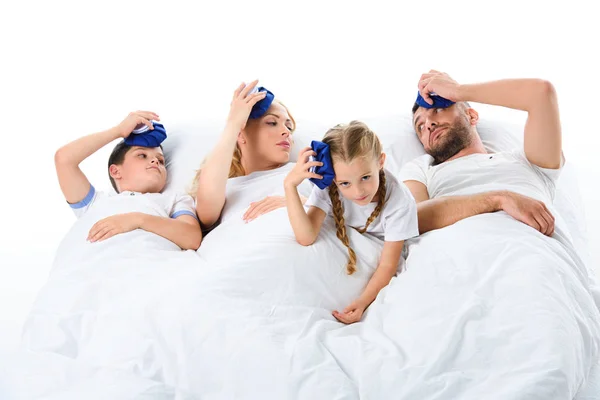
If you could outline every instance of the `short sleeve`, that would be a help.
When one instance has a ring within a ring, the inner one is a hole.
[[[559,178],[563,170],[564,170],[565,160],[564,154],[561,151],[561,162],[559,168],[555,169],[542,168],[532,163],[528,160],[523,148],[511,152],[516,158],[525,163],[537,173],[541,177],[544,182],[546,186],[550,191],[552,199],[556,190],[556,185]]]
[[[561,162],[559,168],[555,169],[542,168],[532,163],[528,160],[526,155],[523,149],[519,149],[512,152],[514,156],[520,159],[525,162],[529,165],[535,170],[546,178],[555,185],[564,168],[565,160],[564,154],[561,153]]]
[[[332,207],[331,200],[329,194],[329,188],[321,190],[316,186],[314,186],[310,195],[308,199],[304,205],[309,207],[313,206],[323,210],[327,214],[329,214]]]
[[[384,241],[400,241],[409,239],[419,235],[417,209],[416,203],[409,189],[402,183],[396,182],[391,189],[392,193],[388,199],[383,212],[384,236]]]
[[[187,195],[181,195],[179,194],[175,196],[173,207],[170,214],[170,218],[177,218],[183,215],[188,215],[193,217],[198,220],[196,213],[194,200],[191,196]]]
[[[93,205],[101,192],[96,191],[93,185],[90,185],[90,188],[86,196],[80,201],[74,204],[68,203],[71,208],[76,216],[78,218],[82,217]]]
[[[417,158],[405,164],[405,165],[401,170],[398,179],[400,182],[411,181],[417,181],[427,186],[427,181],[426,168],[429,164],[430,156],[426,155]]]

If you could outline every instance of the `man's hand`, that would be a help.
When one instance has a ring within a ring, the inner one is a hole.
[[[503,192],[500,197],[500,208],[519,221],[528,225],[539,231],[545,235],[550,236],[554,233],[555,223],[554,218],[544,203],[535,199],[512,192]]]
[[[435,70],[431,70],[427,73],[422,74],[418,84],[418,88],[421,95],[426,102],[433,105],[433,101],[429,94],[434,93],[442,97],[455,102],[460,101],[459,94],[460,84],[453,79],[447,74]]]

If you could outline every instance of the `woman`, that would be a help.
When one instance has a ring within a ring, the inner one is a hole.
[[[295,128],[295,122],[285,106],[275,98],[267,111],[258,119],[248,119],[254,105],[265,98],[266,92],[251,93],[259,81],[254,81],[248,85],[241,84],[234,93],[226,125],[217,144],[207,158],[195,177],[192,193],[196,198],[196,210],[204,230],[211,230],[224,216],[224,211],[230,179],[248,176],[263,172],[276,170],[283,167],[280,189],[281,196],[268,196],[264,198],[255,198],[243,215],[243,219],[248,222],[263,214],[286,205],[283,193],[283,179],[287,173],[292,143],[292,134]],[[248,203],[240,206],[247,207]],[[228,202],[227,209],[231,208]],[[256,194],[261,192],[257,189]]]

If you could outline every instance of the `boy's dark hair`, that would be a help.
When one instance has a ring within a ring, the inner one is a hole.
[[[120,141],[115,147],[112,151],[109,157],[108,163],[109,173],[109,179],[114,190],[119,193],[116,183],[110,174],[110,166],[114,164],[119,165],[123,164],[126,154],[131,150],[133,146],[127,145],[124,141]],[[162,145],[158,146],[163,150],[162,149]]]

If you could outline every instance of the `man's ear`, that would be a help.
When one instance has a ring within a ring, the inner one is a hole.
[[[383,169],[384,165],[385,165],[386,155],[386,154],[382,152],[380,157],[379,160],[379,169]]]
[[[109,168],[109,173],[111,177],[115,180],[121,179],[121,171],[119,166],[115,164],[111,164]]]
[[[468,108],[466,111],[471,125],[474,126],[477,124],[479,119],[479,115],[477,111],[476,110],[472,108]]]

